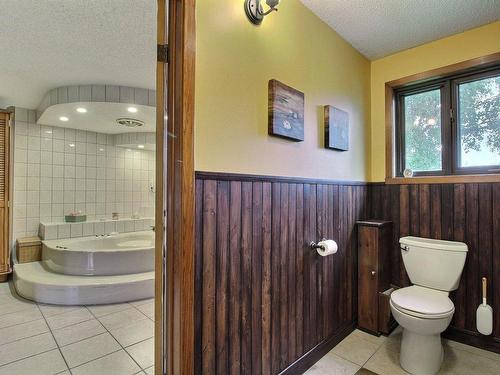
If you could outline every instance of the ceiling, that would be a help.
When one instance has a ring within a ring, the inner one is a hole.
[[[132,132],[155,132],[156,112],[155,107],[140,105],[132,105],[123,103],[93,102],[80,103],[70,103],[58,104],[48,107],[40,116],[37,123],[45,125],[64,127],[109,134],[114,134]],[[119,118],[130,118],[137,119],[144,122],[144,125],[140,127],[130,128],[117,124],[115,120]],[[137,113],[130,113],[128,110],[129,106],[137,109]],[[77,112],[77,108],[84,108],[88,111],[84,113]],[[60,120],[61,115],[69,119],[64,122]]]
[[[473,28],[496,21],[500,19],[500,0],[348,0],[300,0],[309,8],[361,53],[371,60],[375,59]],[[286,7],[286,1],[281,6]]]
[[[150,0],[2,0],[0,15],[0,49],[2,53],[0,60],[0,109],[12,105],[33,109],[37,107],[45,93],[54,87],[84,84],[109,84],[151,89],[155,89],[156,31],[156,0]]]

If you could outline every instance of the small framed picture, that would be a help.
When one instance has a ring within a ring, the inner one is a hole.
[[[268,103],[268,134],[296,141],[304,141],[304,95],[303,93],[276,80],[269,80]]]
[[[327,104],[324,108],[325,134],[325,148],[343,151],[349,150],[349,120],[347,112]]]

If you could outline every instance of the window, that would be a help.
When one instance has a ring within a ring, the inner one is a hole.
[[[487,173],[500,173],[500,65],[490,68],[463,73],[422,83],[409,85],[395,90],[396,126],[396,172],[399,177],[411,172],[412,176],[428,176]]]

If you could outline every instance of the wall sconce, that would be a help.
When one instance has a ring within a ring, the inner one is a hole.
[[[278,10],[277,7],[281,0],[266,0],[266,4],[270,7],[268,10],[264,12],[262,4],[263,0],[245,0],[244,6],[246,14],[249,20],[254,24],[258,25],[262,23],[264,17],[273,12]]]

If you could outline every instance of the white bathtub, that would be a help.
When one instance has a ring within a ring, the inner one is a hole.
[[[154,231],[141,231],[114,235],[107,237],[86,237],[43,241],[42,260],[43,266],[49,270],[56,273],[70,275],[121,275],[148,272],[154,270]]]

